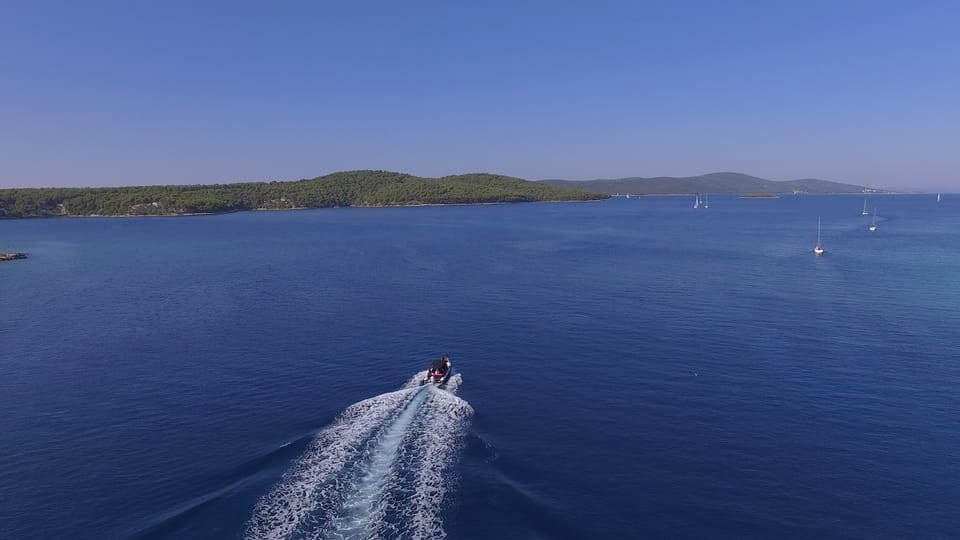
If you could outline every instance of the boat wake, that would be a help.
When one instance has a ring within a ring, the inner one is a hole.
[[[455,395],[462,379],[457,373],[441,389],[431,384],[419,386],[426,372],[415,375],[402,389],[359,402],[345,409],[330,426],[321,431],[275,487],[257,503],[244,535],[248,539],[297,539],[445,538],[441,510],[445,495],[450,487],[449,470],[462,444],[468,423],[473,411],[469,404]]]

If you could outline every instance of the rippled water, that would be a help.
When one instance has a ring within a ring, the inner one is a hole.
[[[873,196],[868,206],[880,206],[879,231],[870,234],[859,197],[797,197],[753,201],[717,196],[707,210],[692,210],[692,198],[666,197],[587,203],[243,213],[209,217],[0,221],[0,250],[28,251],[31,259],[0,264],[0,536],[58,538],[283,537],[284,527],[270,527],[271,503],[304,510],[291,530],[302,537],[333,537],[361,529],[380,536],[474,538],[946,538],[960,537],[960,464],[958,327],[960,308],[960,196]],[[450,355],[461,378],[457,396],[403,387],[441,353]],[[817,216],[822,216],[825,257],[813,256]],[[347,455],[341,469],[309,468]]]

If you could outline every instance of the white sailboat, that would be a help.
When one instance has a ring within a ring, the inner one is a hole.
[[[825,251],[822,246],[821,241],[821,221],[818,215],[818,234],[816,247],[814,248],[814,252],[817,256],[824,254]]]
[[[876,206],[873,213],[873,217],[872,222],[869,228],[869,231],[874,232],[876,231],[878,227],[877,228],[876,221],[877,211]]]
[[[863,206],[862,215],[865,216],[870,215],[870,214],[867,209],[867,201],[865,198]]]
[[[705,194],[704,197],[704,201],[703,208],[709,208],[708,198],[708,194]]]
[[[698,209],[700,206],[700,198],[699,193],[695,195],[695,202],[693,206],[694,209]]]
[[[939,192],[937,195],[937,202],[939,203],[941,200],[941,195]]]

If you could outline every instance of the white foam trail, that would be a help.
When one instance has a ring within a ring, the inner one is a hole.
[[[403,388],[411,388],[420,386],[426,377],[428,370],[423,370],[414,375],[411,379],[406,382]]]
[[[422,407],[421,417],[425,424],[420,440],[421,446],[418,452],[413,484],[413,496],[405,502],[408,518],[403,520],[410,526],[403,537],[419,539],[446,538],[440,511],[448,489],[452,487],[448,470],[462,446],[464,434],[473,410],[468,403],[449,392],[434,390],[429,401]],[[456,389],[461,381],[458,376],[457,383]]]
[[[250,539],[280,539],[287,538],[299,530],[311,516],[319,511],[328,513],[335,510],[334,506],[344,470],[357,463],[365,448],[365,444],[398,408],[411,400],[415,392],[410,388],[374,397],[357,403],[347,408],[332,425],[319,433],[307,451],[283,477],[280,483],[258,502],[247,528],[246,537]]]
[[[353,491],[343,504],[343,508],[339,516],[334,519],[331,525],[332,533],[330,537],[337,540],[358,539],[375,537],[374,531],[367,530],[376,523],[371,518],[379,513],[378,503],[391,477],[391,472],[398,454],[398,450],[410,425],[426,399],[430,395],[428,386],[418,390],[414,399],[406,405],[402,412],[381,435],[363,475],[359,480]]]
[[[446,384],[441,387],[451,394],[456,394],[462,381],[462,376],[458,373],[451,375]]]
[[[320,433],[304,456],[299,459],[276,487],[259,501],[247,528],[246,539],[314,538],[442,538],[446,537],[440,511],[447,491],[451,485],[448,472],[462,444],[464,434],[473,410],[466,402],[454,395],[463,380],[459,374],[453,375],[443,387],[432,385],[419,386],[426,374],[424,370],[415,376],[400,390],[359,402],[345,410],[332,425]]]

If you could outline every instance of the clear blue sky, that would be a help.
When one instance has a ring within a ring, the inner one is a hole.
[[[314,1],[8,1],[0,2],[0,187],[148,184],[297,179],[357,168],[388,169],[430,176],[487,170],[531,179],[679,175],[734,170],[777,180],[814,177],[885,187],[960,191],[960,2],[819,0],[606,2]]]

